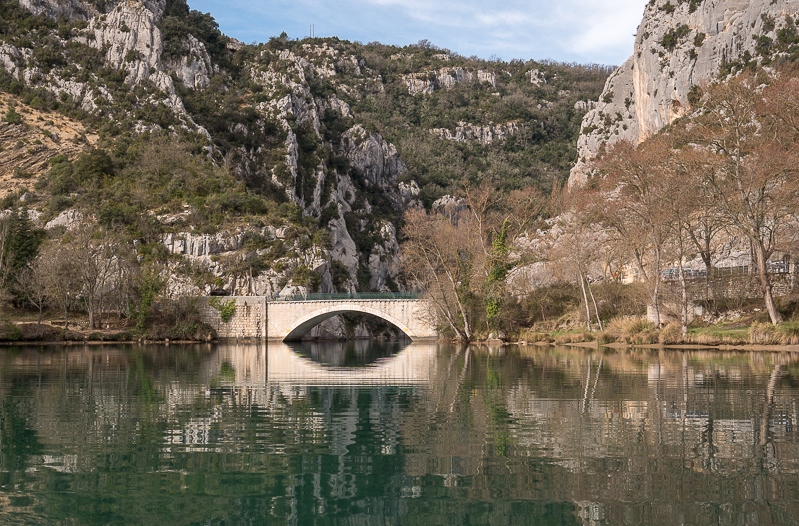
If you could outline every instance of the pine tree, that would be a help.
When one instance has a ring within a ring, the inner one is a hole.
[[[5,286],[14,290],[16,279],[22,269],[26,267],[37,256],[40,243],[30,221],[27,210],[14,210],[8,218],[8,236],[3,252]]]

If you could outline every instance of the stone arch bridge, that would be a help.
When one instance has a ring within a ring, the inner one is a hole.
[[[439,336],[435,328],[433,307],[428,300],[419,299],[411,294],[313,294],[280,298],[254,297],[220,297],[214,300],[207,297],[200,307],[201,319],[215,328],[220,339],[250,339],[255,338],[282,341],[299,340],[318,324],[336,315],[347,313],[365,313],[383,319],[399,328],[413,341],[437,340]],[[218,307],[231,301],[235,302],[236,308],[228,321],[223,321]]]

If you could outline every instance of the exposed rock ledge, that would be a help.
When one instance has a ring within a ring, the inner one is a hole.
[[[496,88],[496,77],[495,73],[487,71],[479,70],[471,72],[461,68],[443,68],[427,73],[421,73],[407,74],[402,77],[407,86],[411,95],[422,94],[431,94],[437,89],[450,89],[460,82],[476,81],[477,82],[487,82]]]
[[[465,123],[461,121],[453,132],[445,128],[435,128],[430,131],[443,140],[449,140],[464,143],[474,141],[484,145],[488,145],[497,140],[504,140],[518,130],[518,121],[512,121],[500,124],[490,124],[485,126]]]

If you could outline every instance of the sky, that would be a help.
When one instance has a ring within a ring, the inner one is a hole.
[[[308,37],[312,23],[317,37],[336,36],[344,40],[390,44],[404,46],[426,39],[436,45],[468,57],[534,60],[550,59],[555,61],[620,65],[633,53],[634,34],[642,18],[647,0],[494,0],[371,0],[250,0],[242,3],[226,0],[187,0],[191,9],[211,13],[225,34],[246,43],[263,42],[285,31],[291,39]]]

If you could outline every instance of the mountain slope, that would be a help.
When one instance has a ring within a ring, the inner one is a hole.
[[[494,184],[510,189],[534,185],[546,190],[564,181],[576,157],[575,143],[580,122],[610,72],[606,67],[537,62],[491,62],[462,57],[424,42],[403,48],[319,38],[293,41],[281,36],[257,45],[244,45],[221,34],[211,16],[190,10],[183,0],[149,1],[26,0],[0,4],[0,90],[17,96],[21,107],[64,114],[85,127],[86,137],[98,136],[79,151],[31,168],[30,183],[27,205],[39,208],[43,223],[76,208],[138,240],[142,261],[167,265],[173,293],[209,293],[213,288],[236,294],[272,294],[294,285],[322,291],[395,290],[402,288],[397,238],[403,213],[410,207],[427,206],[465,182]]]

